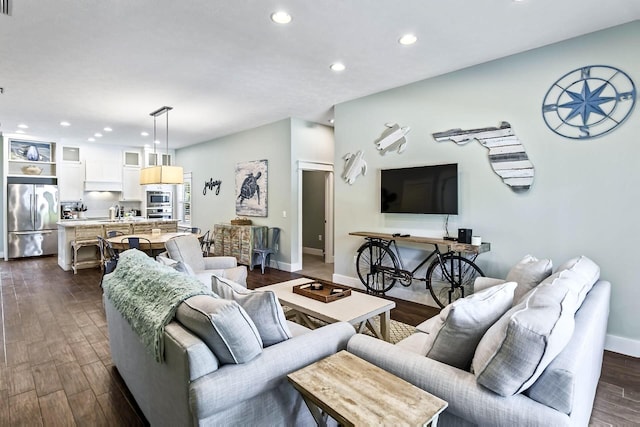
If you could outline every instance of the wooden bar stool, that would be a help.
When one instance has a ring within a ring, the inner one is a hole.
[[[102,226],[84,226],[82,227],[75,227],[75,239],[71,242],[72,256],[72,262],[71,264],[74,274],[77,274],[77,268],[95,266],[100,266],[102,261],[99,255],[100,251],[100,243],[97,236],[102,236]],[[78,252],[81,248],[92,246],[96,248],[96,254],[93,258],[89,258],[81,261],[78,256]]]

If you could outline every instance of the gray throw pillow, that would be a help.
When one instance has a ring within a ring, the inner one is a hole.
[[[475,293],[465,298],[459,299],[443,308],[436,320],[428,323],[427,330],[421,330],[429,335],[423,346],[427,349],[426,356],[430,358],[464,370],[469,370],[475,349],[485,332],[511,307],[516,282],[509,282],[488,288],[480,292]]]
[[[248,315],[236,302],[212,297],[199,295],[189,298],[179,305],[176,314],[176,320],[204,341],[222,363],[233,364],[240,364],[250,361],[262,352],[262,342],[259,334],[252,320]]]
[[[282,308],[274,292],[272,291],[252,291],[228,279],[214,275],[212,278],[212,291],[222,298],[236,301],[248,314],[255,324],[265,347],[284,341],[292,337]]]
[[[521,259],[508,273],[505,280],[508,282],[512,281],[517,283],[518,285],[514,293],[513,305],[520,303],[524,295],[532,289],[537,286],[552,273],[552,261],[549,259],[538,259],[532,255],[527,255]]]
[[[544,283],[532,289],[522,302],[511,309],[488,330],[479,343],[472,361],[472,370],[478,383],[502,396],[510,396],[522,392],[530,387],[559,353],[565,348],[573,333],[575,324],[574,314],[577,309],[577,294],[569,288],[565,279],[557,278],[552,282]]]
[[[175,270],[186,274],[190,276],[195,276],[193,269],[187,264],[181,261],[177,261],[173,259],[163,256],[157,256],[156,259],[158,263],[171,267]]]

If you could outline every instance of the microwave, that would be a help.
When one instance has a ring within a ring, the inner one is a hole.
[[[147,191],[147,207],[164,206],[171,206],[171,192],[159,191]]]

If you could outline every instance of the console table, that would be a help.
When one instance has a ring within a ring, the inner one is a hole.
[[[367,237],[373,237],[388,240],[394,240],[398,242],[408,242],[422,244],[444,245],[448,247],[448,249],[454,252],[479,254],[490,251],[491,246],[489,242],[483,242],[478,246],[440,238],[413,236],[406,237],[394,236],[391,234],[372,232],[359,231],[357,232],[350,232],[349,235]]]
[[[263,247],[267,246],[266,237],[268,234],[268,227],[264,226],[222,224],[216,224],[214,227],[214,254],[217,256],[234,256],[240,264],[250,265],[252,258],[254,248],[258,246],[257,238],[258,230],[262,228],[262,237],[266,240],[262,242]]]

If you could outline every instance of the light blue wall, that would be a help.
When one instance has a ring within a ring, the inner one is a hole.
[[[298,160],[321,162],[331,162],[333,158],[333,133],[331,128],[293,118],[287,119],[181,149],[176,150],[176,164],[182,166],[185,172],[192,172],[192,224],[204,230],[213,228],[215,223],[227,223],[235,217],[235,167],[238,162],[268,159],[268,217],[251,217],[253,224],[282,228],[278,256],[279,267],[286,270],[300,261],[294,248],[298,232],[298,197],[297,164]],[[215,196],[215,191],[209,191],[203,196],[204,181],[222,180],[220,194]]]
[[[609,335],[640,342],[640,324],[635,320],[640,299],[640,279],[635,244],[640,238],[636,224],[640,214],[640,201],[637,196],[640,180],[639,156],[640,114],[637,106],[629,119],[612,133],[592,140],[575,141],[558,136],[546,127],[541,114],[542,101],[551,84],[567,72],[586,65],[604,64],[620,68],[629,74],[636,84],[640,84],[640,57],[637,50],[640,40],[640,21],[520,54],[338,105],[335,110],[336,165],[341,165],[340,156],[362,149],[369,168],[366,176],[361,176],[352,186],[336,179],[335,194],[335,280],[353,284],[357,277],[352,258],[363,239],[347,235],[352,231],[408,232],[415,235],[442,236],[444,216],[384,214],[379,213],[379,170],[385,168],[451,163],[459,164],[460,215],[451,217],[449,229],[454,236],[458,227],[471,228],[493,245],[490,253],[480,255],[478,262],[488,275],[502,277],[525,254],[551,258],[556,266],[576,255],[586,254],[601,266],[603,278],[613,282]],[[496,126],[503,120],[509,122],[525,147],[537,173],[531,190],[519,195],[509,189],[491,169],[485,149],[477,141],[460,147],[451,142],[436,143],[430,134],[454,128],[465,129]],[[373,143],[389,121],[411,127],[408,147],[404,153],[378,154]],[[424,282],[408,289],[394,288],[389,294],[420,301],[426,301]],[[416,258],[418,250],[405,250],[407,256]]]
[[[176,150],[176,164],[182,166],[185,172],[192,172],[192,225],[204,230],[213,228],[215,223],[227,223],[236,217],[235,208],[235,168],[237,163],[264,159],[268,159],[268,217],[250,217],[254,225],[263,225],[283,228],[280,244],[281,249],[280,260],[288,263],[290,259],[290,244],[287,238],[292,228],[290,218],[282,218],[281,211],[289,209],[290,166],[290,120],[287,119],[185,148]],[[222,181],[219,195],[210,190],[203,196],[204,182],[212,179]]]

